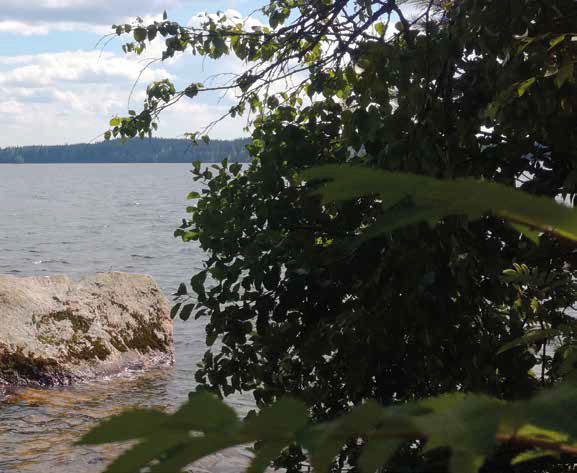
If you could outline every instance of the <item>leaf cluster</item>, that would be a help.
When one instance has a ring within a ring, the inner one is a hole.
[[[574,420],[564,414],[576,408],[577,388],[569,383],[541,393],[531,400],[508,403],[490,397],[457,393],[444,395],[404,405],[384,407],[370,401],[357,406],[345,415],[326,423],[310,424],[306,404],[290,399],[282,399],[241,422],[232,409],[223,402],[206,393],[192,393],[188,402],[171,415],[153,410],[132,410],[111,418],[84,436],[78,443],[83,446],[135,440],[139,442],[109,465],[105,473],[135,473],[146,467],[152,473],[179,472],[197,460],[225,449],[250,443],[257,443],[253,458],[246,471],[250,473],[263,473],[274,459],[291,444],[299,445],[306,450],[314,471],[318,473],[328,472],[335,458],[346,443],[353,440],[363,445],[358,466],[363,473],[373,473],[385,465],[394,464],[398,451],[416,443],[424,445],[423,456],[439,450],[450,450],[448,471],[452,473],[477,473],[488,458],[500,449],[509,448],[513,454],[511,462],[515,464],[551,457],[577,454],[577,429]]]
[[[569,310],[576,302],[574,227],[571,211],[552,202],[556,196],[571,204],[577,193],[574,60],[577,5],[573,0],[426,1],[409,15],[403,2],[372,0],[272,0],[262,11],[270,24],[248,29],[242,19],[210,14],[199,28],[181,27],[165,19],[154,27],[166,33],[166,57],[186,51],[213,59],[229,53],[247,62],[246,71],[219,85],[204,88],[195,76],[183,91],[167,83],[151,87],[142,111],[114,123],[119,137],[148,133],[159,113],[179,100],[197,97],[211,90],[240,90],[240,97],[228,115],[252,114],[251,164],[241,169],[228,162],[208,168],[195,163],[192,176],[206,185],[201,194],[195,196],[176,235],[207,252],[202,268],[178,293],[174,316],[206,319],[207,350],[195,377],[200,386],[222,397],[238,392],[252,392],[261,409],[288,395],[305,403],[312,424],[338,419],[369,398],[384,406],[403,405],[449,392],[473,392],[507,401],[530,398],[545,385],[554,385],[571,375],[573,338]],[[477,466],[486,451],[452,456],[443,447],[425,455],[422,439],[399,450],[394,471],[436,471]],[[335,471],[359,467],[363,455],[353,439],[336,452]],[[274,464],[293,472],[306,468],[298,447],[285,451]],[[517,471],[568,471],[572,461],[562,456],[543,466],[516,466]],[[302,183],[303,171],[323,165],[337,166],[309,172],[312,177],[334,179],[321,187],[329,199],[313,194],[314,182]],[[487,471],[511,471],[509,451],[490,456]],[[120,34],[132,34],[138,49],[148,41],[148,26],[134,25]],[[452,442],[476,433],[462,426]],[[451,421],[439,416],[437,425],[457,428]],[[561,336],[562,349],[551,347]],[[204,130],[189,136],[196,141]]]

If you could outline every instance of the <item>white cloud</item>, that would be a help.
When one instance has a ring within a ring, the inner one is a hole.
[[[254,27],[262,27],[265,25],[260,21],[253,17],[243,17],[241,13],[236,10],[228,8],[222,12],[215,13],[213,12],[200,12],[189,20],[188,25],[190,27],[199,28],[210,20],[216,23],[230,26],[234,26],[240,23],[242,23],[245,30],[250,30]]]
[[[16,64],[17,66],[3,71],[0,66],[0,85],[6,86],[8,85],[20,87],[46,87],[51,85],[60,86],[67,82],[81,83],[85,84],[124,81],[136,80],[144,65],[131,58],[119,56],[111,52],[87,51],[78,51],[74,52],[50,53],[35,55],[0,58],[0,64]],[[147,81],[173,77],[166,69],[151,67],[142,72],[141,80]]]
[[[0,57],[0,146],[73,143],[90,141],[106,131],[109,119],[116,115],[126,115],[130,91],[143,66],[141,58],[132,56],[121,56],[111,52],[87,51],[70,51],[59,53]],[[229,109],[229,101],[217,105],[215,97],[202,94],[192,100],[184,98],[179,103],[162,114],[158,136],[178,137],[189,131],[196,131],[222,116]],[[144,70],[132,97],[132,104],[137,110],[145,97],[144,87],[151,81],[166,78],[178,81],[177,74],[193,73],[187,80],[180,79],[181,83],[203,79],[196,76],[197,70],[191,63],[195,58],[190,58],[169,70],[169,64],[159,63]],[[210,135],[216,138],[232,138],[244,135],[242,119],[222,121]]]
[[[45,35],[53,31],[66,31],[93,32],[99,34],[111,33],[111,24],[128,21],[136,16],[156,15],[167,9],[173,9],[182,5],[186,0],[44,0],[0,0],[2,11],[2,18],[0,22],[0,32],[28,35]]]
[[[4,101],[0,100],[0,126],[3,131],[0,135],[0,147],[34,145],[42,144],[47,145],[84,142],[102,139],[102,134],[107,128],[108,120],[117,113],[122,113],[126,106],[126,93],[103,88],[85,92],[69,92],[59,91],[53,94],[48,93],[46,102],[23,101],[21,97]],[[162,114],[156,136],[182,138],[185,132],[200,130],[226,113],[228,107],[184,101]],[[210,133],[211,138],[230,139],[247,135],[243,130],[246,122],[241,118],[223,120]]]
[[[130,108],[139,109],[145,96],[144,90],[147,84],[154,80],[170,78],[181,88],[192,82],[203,82],[207,85],[215,85],[223,79],[222,73],[241,73],[247,66],[234,57],[226,57],[216,61],[180,54],[171,59],[145,67],[149,59],[158,58],[164,48],[163,38],[157,37],[141,57],[133,54],[123,55],[119,50],[120,41],[113,41],[107,50],[77,51],[8,56],[0,56],[0,127],[3,131],[0,135],[0,146],[73,143],[90,141],[105,132],[110,117],[126,114],[132,86],[137,81]],[[1,31],[10,31],[25,34],[48,34],[52,31],[73,31],[76,27],[98,32],[102,25],[108,25],[118,19],[119,14],[151,13],[143,17],[146,22],[160,19],[158,12],[181,3],[181,0],[29,0],[0,0],[2,11]],[[219,101],[218,93],[202,93],[192,100],[185,98],[162,114],[158,136],[178,137],[187,132],[200,130],[226,113],[235,99],[230,95]],[[235,138],[244,135],[245,119],[223,120],[210,132],[213,138]],[[239,12],[230,10],[227,15],[241,19]],[[35,8],[42,11],[38,14],[29,13]],[[214,81],[205,79],[216,74]],[[93,17],[87,13],[98,10]],[[182,0],[193,4],[197,0]],[[116,45],[115,52],[109,50]]]
[[[40,35],[45,35],[53,31],[66,32],[75,31],[79,31],[95,33],[100,35],[104,35],[110,33],[110,26],[96,25],[78,22],[44,22],[44,21],[28,23],[22,21],[10,20],[5,21],[0,21],[0,33],[11,33],[20,34],[25,36]]]
[[[133,17],[137,15],[157,14],[165,9],[171,9],[181,6],[186,1],[175,0],[44,0],[2,0],[2,17],[7,20],[17,20],[29,22],[39,21],[56,22],[65,22],[70,21],[91,24],[110,24],[124,17]]]
[[[161,116],[159,124],[159,132],[161,136],[182,137],[187,132],[202,130],[208,125],[219,120],[228,111],[229,107],[224,105],[211,105],[188,100],[182,100],[174,106],[166,110]],[[243,130],[246,125],[246,119],[239,117],[234,119],[227,118],[215,125],[210,132],[211,138],[226,139],[232,139],[247,135]]]
[[[117,24],[132,21],[137,15],[145,19],[150,19],[152,15],[160,15],[165,9],[170,12],[186,6],[194,6],[200,0],[25,0],[0,0],[2,15],[0,22],[0,32],[28,35],[45,35],[53,31],[64,31],[93,32],[99,34],[111,33],[111,24]],[[215,6],[215,10],[237,5],[238,0],[220,0]],[[226,9],[227,14],[241,16],[236,10]]]

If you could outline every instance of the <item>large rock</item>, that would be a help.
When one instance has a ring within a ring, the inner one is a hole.
[[[117,373],[127,369],[138,369],[174,363],[172,327],[168,304],[161,290],[149,276],[123,273],[101,273],[75,282],[64,276],[32,277],[20,278],[0,275],[0,385],[43,385],[64,384]]]

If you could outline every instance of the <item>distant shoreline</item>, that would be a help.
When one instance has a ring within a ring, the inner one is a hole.
[[[138,139],[130,140],[124,143],[114,140],[91,144],[83,144],[48,146],[9,147],[0,149],[0,164],[149,164],[156,163],[189,164],[195,161],[200,161],[204,163],[217,163],[227,159],[231,162],[250,162],[250,157],[246,147],[252,141],[248,138],[243,138],[231,140],[214,140],[207,144],[203,143],[196,145],[189,140],[175,139],[152,138],[143,140]]]
[[[0,166],[5,165],[19,166],[26,165],[52,165],[56,164],[65,165],[84,165],[107,164],[115,164],[122,165],[126,164],[130,165],[143,164],[156,164],[160,165],[169,164],[191,165],[196,160],[188,162],[186,161],[168,161],[158,162],[144,161],[140,162],[136,161],[129,162],[113,161],[83,162],[72,162],[74,161],[65,162],[58,161],[50,162],[0,162]],[[217,164],[223,161],[222,160],[220,161],[199,161],[203,164]],[[228,162],[232,163],[237,162],[241,164],[249,164],[251,161],[237,161],[229,159]]]

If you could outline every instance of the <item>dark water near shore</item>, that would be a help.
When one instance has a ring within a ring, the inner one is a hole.
[[[201,187],[189,174],[190,165],[172,164],[139,164],[53,165],[0,165],[0,273],[18,276],[65,274],[75,277],[101,271],[122,271],[151,274],[168,295],[202,266],[203,254],[193,243],[183,243],[171,236],[185,214],[186,194]],[[130,374],[93,383],[49,390],[29,389],[21,391],[17,403],[0,405],[0,473],[11,472],[34,473],[38,472],[89,473],[103,471],[107,462],[124,447],[81,448],[72,446],[73,442],[99,419],[128,407],[157,406],[171,410],[177,407],[194,387],[193,373],[204,352],[204,328],[200,322],[175,322],[176,364],[174,368],[139,374]],[[191,471],[238,471],[239,465],[246,462],[247,454],[242,450],[233,450],[202,462]],[[237,398],[230,402],[241,414],[250,408],[250,398]]]

